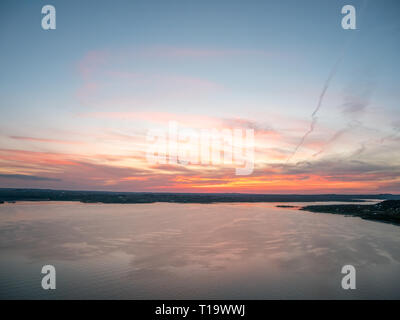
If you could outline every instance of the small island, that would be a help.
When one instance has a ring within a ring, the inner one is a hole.
[[[278,205],[275,207],[282,208],[295,208],[299,206],[287,205]]]
[[[372,220],[400,225],[400,200],[386,200],[377,204],[369,205],[350,204],[332,205],[311,205],[302,207],[300,210],[323,213],[339,214],[349,216],[353,216],[368,220]]]

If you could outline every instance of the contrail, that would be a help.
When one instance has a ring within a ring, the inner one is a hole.
[[[292,153],[286,161],[287,164],[294,156],[297,152],[299,148],[303,145],[306,139],[314,130],[317,120],[317,114],[321,108],[324,97],[328,89],[332,79],[336,73],[349,45],[352,41],[354,37],[355,33],[353,33],[352,37],[349,37],[347,42],[342,49],[342,51],[329,73],[319,97],[317,105],[315,109],[311,115],[311,120],[310,127],[306,133],[303,136],[300,141],[297,145]],[[366,6],[367,0],[365,0],[361,8],[361,13],[363,12]]]
[[[320,150],[312,155],[312,157],[315,157],[323,153],[324,152],[327,145],[331,144],[338,139],[344,134],[352,128],[349,126],[347,127],[342,129],[336,132],[325,144]]]
[[[360,148],[358,149],[351,155],[348,157],[351,158],[356,157],[362,154],[366,149],[366,142],[362,142],[360,145]]]
[[[287,164],[291,159],[297,152],[297,151],[304,142],[308,135],[313,132],[315,125],[317,121],[317,117],[313,117],[312,122],[311,122],[309,130],[304,134],[299,143],[296,147],[292,154],[289,157],[286,161]]]
[[[360,126],[363,124],[359,121],[355,120],[352,121],[354,122],[349,122],[346,127],[343,128],[335,132],[331,137],[324,145],[320,150],[312,155],[312,157],[315,157],[323,153],[328,145],[331,144],[341,137],[343,135],[356,127]]]
[[[336,73],[338,69],[340,63],[342,59],[344,54],[344,49],[341,55],[337,60],[330,71],[329,75],[324,84],[323,88],[319,97],[317,105],[311,115],[311,120],[310,127],[306,133],[303,136],[300,141],[297,145],[292,153],[287,160],[286,163],[288,163],[297,152],[300,147],[301,147],[308,136],[310,134],[313,132],[318,119],[317,114],[321,107],[323,99],[326,93],[332,79]]]

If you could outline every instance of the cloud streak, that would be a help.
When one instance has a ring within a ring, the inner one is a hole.
[[[9,136],[9,138],[16,140],[23,140],[37,142],[53,143],[60,144],[71,144],[73,145],[78,144],[82,144],[82,142],[76,141],[61,140],[55,139],[41,138],[22,136]]]
[[[38,176],[29,175],[17,174],[0,174],[0,178],[11,179],[25,180],[34,181],[62,181],[62,180],[57,178],[53,178]]]
[[[311,115],[311,119],[310,126],[308,130],[302,137],[300,141],[296,146],[293,152],[289,157],[286,162],[289,162],[296,154],[299,149],[304,143],[308,136],[314,131],[316,123],[317,123],[318,119],[317,115],[322,105],[323,100],[331,82],[331,81],[336,73],[340,63],[343,57],[343,53],[335,63],[330,71],[328,76],[326,80],[325,81],[323,88],[319,96],[318,102],[316,107],[312,113]]]

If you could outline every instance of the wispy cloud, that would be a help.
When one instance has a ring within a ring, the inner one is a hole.
[[[60,140],[56,139],[40,138],[35,137],[19,136],[9,136],[9,138],[17,140],[23,140],[37,142],[51,143],[62,144],[82,144],[82,142],[76,141]]]
[[[62,180],[57,178],[53,178],[38,176],[31,175],[15,174],[0,174],[0,178],[9,179],[27,180],[34,181],[60,181]]]

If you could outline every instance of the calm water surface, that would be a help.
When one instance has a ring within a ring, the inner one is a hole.
[[[74,202],[21,202],[0,205],[0,298],[5,299],[118,299],[332,299],[400,299],[400,227],[392,225],[336,215],[304,212],[291,208],[276,208],[277,203],[235,204],[85,204]],[[347,264],[355,265],[357,272],[357,290],[341,290],[341,267]],[[41,289],[41,267],[47,264],[54,265],[57,271],[57,290],[46,290]]]

